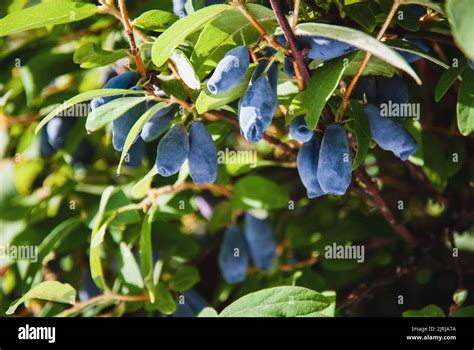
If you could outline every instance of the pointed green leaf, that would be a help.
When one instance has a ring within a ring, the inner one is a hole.
[[[351,101],[349,108],[349,114],[353,121],[353,127],[357,142],[357,147],[356,154],[354,158],[352,169],[354,170],[358,168],[364,161],[366,157],[370,145],[371,135],[368,120],[364,112],[362,105],[357,101]]]
[[[474,70],[467,69],[463,75],[463,80],[460,87],[459,91],[457,107],[457,120],[458,128],[462,135],[466,136],[474,131]]]
[[[73,58],[75,63],[80,64],[81,68],[86,68],[84,69],[100,67],[111,64],[122,58],[126,57],[128,54],[127,50],[124,49],[112,51],[102,49],[94,43],[89,42],[83,45],[76,50]]]

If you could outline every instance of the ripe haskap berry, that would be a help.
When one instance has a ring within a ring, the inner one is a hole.
[[[204,308],[208,306],[208,303],[193,289],[191,289],[185,292],[184,292],[177,303],[176,311],[173,315],[173,317],[196,317]]]
[[[156,166],[159,174],[166,177],[171,176],[179,171],[182,165],[187,159],[189,152],[189,141],[188,134],[182,125],[175,125],[170,129],[160,141],[157,150],[157,154],[155,166]]]
[[[48,138],[46,127],[41,130],[40,141],[40,153],[42,157],[49,157],[53,155],[56,151],[53,146],[49,143]]]
[[[277,93],[278,77],[278,67],[276,63],[273,63],[268,70],[266,75],[269,82],[271,86],[275,93],[276,95]],[[265,71],[266,70],[269,63],[269,61],[265,59],[259,62],[257,66],[252,75],[251,79],[250,84],[254,83]]]
[[[266,65],[266,61],[262,61],[265,65],[259,64],[254,73],[249,86],[245,94],[239,102],[239,122],[241,133],[249,142],[257,142],[263,137],[263,133],[271,123],[272,119],[277,107],[277,96],[276,89],[278,72],[276,65],[272,65],[266,75],[263,74]]]
[[[312,36],[310,43],[310,50],[308,53],[308,58],[315,59],[321,61],[326,61],[346,54],[354,50],[355,48],[347,43],[332,39],[316,36]]]
[[[237,226],[230,226],[225,230],[223,240],[220,247],[218,258],[218,264],[225,281],[229,283],[239,283],[245,280],[249,262],[248,249],[243,235]]]
[[[263,269],[269,269],[272,265],[276,256],[276,244],[270,219],[260,219],[247,212],[245,215],[244,226],[244,234],[251,257],[256,267]]]
[[[194,122],[189,129],[189,152],[188,159],[190,175],[194,183],[199,184],[213,183],[216,179],[218,166],[217,161],[217,152],[216,147],[212,138],[208,132],[206,127],[200,122]]]
[[[177,106],[174,104],[168,106],[161,109],[146,122],[141,132],[141,138],[146,142],[150,142],[158,138],[169,128],[171,120],[173,119],[175,112],[176,114]],[[151,107],[157,103],[154,101],[147,101],[147,109],[151,108]]]
[[[288,58],[285,58],[283,66],[283,70],[285,74],[286,74],[290,77],[294,77],[296,75],[293,64]]]
[[[145,149],[146,147],[145,143],[142,139],[138,138],[134,144],[130,147],[128,153],[124,159],[124,165],[129,167],[136,168],[140,167],[141,166],[143,157],[145,153]]]
[[[214,72],[208,82],[207,85],[209,92],[213,94],[217,94],[225,92],[241,82],[248,68],[250,61],[248,50],[245,46],[239,46],[226,53],[223,59],[218,64]]]
[[[307,191],[308,198],[313,198],[321,196],[325,194],[320,185],[317,177],[317,173],[321,143],[320,135],[314,134],[311,140],[303,144],[298,153],[297,160],[297,167],[300,178]]]
[[[474,61],[470,60],[468,60],[468,65],[470,68],[474,70]]]
[[[381,76],[377,76],[376,79],[377,94],[376,95],[376,105],[380,107],[382,103],[385,104],[390,101],[394,104],[405,104],[409,102],[408,89],[404,80],[399,75],[395,75],[391,78]]]
[[[84,301],[88,300],[100,294],[101,294],[100,290],[97,288],[93,280],[90,272],[86,270],[86,273],[83,279],[82,284],[79,289],[79,300]]]
[[[292,120],[292,121],[289,128],[291,137],[296,140],[302,142],[306,142],[310,140],[312,138],[313,134],[313,130],[312,130],[308,127],[304,118],[305,117],[299,116]]]
[[[107,82],[104,86],[105,89],[129,89],[137,83],[139,79],[139,74],[135,72],[130,71],[125,73],[124,73],[114,77]],[[121,94],[116,96],[99,97],[92,100],[90,104],[92,110],[93,110],[117,98],[121,97]]]
[[[412,53],[404,51],[400,51],[400,53],[405,59],[407,61],[410,63],[417,61],[422,58],[419,55]],[[420,40],[410,40],[404,39],[404,40],[409,42],[421,50],[427,52],[429,51],[429,46],[424,42]]]
[[[352,165],[352,159],[349,147],[347,136],[343,126],[339,124],[332,124],[325,129],[319,154],[319,162],[317,172],[317,177],[322,190],[327,194],[342,195],[345,193],[351,181]]]
[[[145,113],[146,109],[146,103],[143,102],[133,107],[121,116],[113,121],[112,135],[113,147],[118,151],[122,151],[127,137],[131,129],[137,120]],[[134,143],[140,138],[138,134],[133,143]],[[140,88],[136,88],[137,91]]]
[[[173,0],[173,13],[181,18],[187,16],[187,12],[185,8],[185,6],[186,0]]]
[[[56,117],[47,123],[46,127],[47,137],[49,143],[56,151],[64,147],[66,143],[68,133],[74,124],[75,120],[74,118]]]
[[[93,148],[89,141],[85,138],[80,142],[73,155],[73,163],[76,164],[80,164],[85,165],[89,163],[91,161],[93,152]]]
[[[375,141],[382,149],[393,152],[396,156],[402,160],[407,160],[410,155],[416,152],[417,148],[417,144],[414,138],[408,133],[400,122],[391,118],[381,116],[379,108],[373,105],[369,104],[363,107],[368,118],[372,137]]]
[[[375,76],[362,76],[359,80],[355,87],[352,95],[356,99],[363,100],[364,95],[368,103],[376,103],[377,91],[376,79]]]

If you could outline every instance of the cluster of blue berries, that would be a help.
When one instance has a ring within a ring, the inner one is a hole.
[[[158,145],[155,165],[159,174],[166,177],[172,176],[178,172],[187,159],[191,177],[196,184],[213,183],[217,177],[217,151],[213,141],[205,126],[199,121],[192,123],[188,131],[180,124],[171,125],[177,110],[177,105],[171,104],[161,109],[146,122],[139,136],[137,136],[125,160],[125,164],[132,167],[140,166],[145,150],[145,142],[154,141],[164,134]],[[148,100],[135,106],[113,121],[112,133],[114,150],[122,151],[127,137],[131,129],[136,122],[145,112],[157,103],[152,100]],[[104,88],[141,90],[137,85],[139,77],[135,72],[127,72],[113,78],[106,83]],[[121,96],[95,98],[91,103],[91,107],[94,110]]]
[[[244,219],[244,229],[242,233],[239,227],[235,225],[230,226],[225,230],[218,257],[218,264],[225,281],[232,284],[244,281],[246,277],[250,259],[258,269],[268,270],[272,266],[276,256],[276,244],[270,219],[269,218],[261,219],[247,212]]]

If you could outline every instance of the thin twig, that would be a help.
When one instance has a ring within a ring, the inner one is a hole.
[[[126,7],[125,0],[119,0],[119,5],[121,16],[121,20],[125,29],[125,33],[127,37],[129,42],[132,55],[134,56],[137,67],[138,72],[144,77],[148,76],[147,75],[146,68],[142,59],[135,41],[134,33],[132,24],[128,15]]]
[[[363,168],[359,167],[354,173],[359,182],[360,187],[370,196],[372,203],[381,213],[384,217],[386,221],[390,224],[395,233],[412,248],[416,247],[418,243],[416,239],[413,235],[395,216],[382,197],[378,189],[375,184],[370,177]]]
[[[355,75],[351,81],[343,97],[343,100],[339,109],[336,116],[336,122],[341,121],[343,117],[349,101],[351,94],[354,89],[366,66],[371,56],[372,55],[367,51]],[[401,0],[394,0],[392,7],[384,23],[377,36],[377,40],[381,41],[389,25],[395,14]]]
[[[306,84],[310,79],[310,73],[307,66],[304,62],[303,57],[297,45],[295,35],[282,11],[278,2],[278,0],[270,0],[270,3],[275,14],[278,22],[283,32],[284,36],[288,43],[298,69],[297,71],[301,76],[301,77]]]

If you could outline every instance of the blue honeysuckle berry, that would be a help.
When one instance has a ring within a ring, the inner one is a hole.
[[[89,141],[85,138],[80,142],[73,155],[73,162],[75,165],[80,164],[84,165],[89,163],[91,161],[93,154],[94,151],[92,146]]]
[[[277,90],[278,70],[276,64],[272,64],[266,75],[263,74],[268,63],[265,59],[258,65],[253,74],[248,88],[245,94],[239,102],[239,122],[241,133],[248,141],[254,143],[262,139],[264,132],[271,123],[272,119],[277,107]]]
[[[474,70],[474,61],[470,60],[468,60],[468,66],[471,67],[469,68]]]
[[[277,245],[274,237],[273,230],[270,219],[268,218],[264,219],[260,219],[247,212],[245,215],[244,226],[244,236],[246,240],[250,255],[256,267],[263,269],[268,269],[272,266],[276,256],[276,247]]]
[[[40,139],[40,152],[41,156],[46,158],[51,156],[56,153],[56,151],[54,147],[49,143],[48,138],[46,127],[41,130]]]
[[[171,176],[177,173],[187,158],[189,153],[189,141],[188,134],[182,125],[174,125],[165,135],[160,141],[157,148],[157,153],[155,165],[160,175],[167,177]]]
[[[321,143],[321,138],[318,134],[314,133],[312,139],[304,143],[298,152],[297,161],[297,167],[300,178],[307,191],[308,198],[315,198],[324,195],[325,193],[321,188],[317,177],[317,173]]]
[[[131,129],[137,120],[145,113],[146,109],[146,103],[142,102],[135,106],[130,109],[121,116],[113,121],[112,132],[112,141],[114,149],[118,151],[122,151],[127,137]],[[133,142],[134,143],[137,141],[140,135],[138,135]],[[141,89],[138,87],[131,88],[135,90],[139,90]]]
[[[208,304],[194,289],[190,289],[182,294],[178,300],[176,304],[177,307],[173,317],[196,317],[204,308],[208,306]]]
[[[56,150],[58,150],[64,147],[66,143],[68,133],[73,126],[76,120],[75,118],[61,117],[55,117],[46,124],[46,132],[48,141],[51,146]]]
[[[128,166],[128,167],[137,168],[141,166],[143,157],[144,157],[146,146],[144,141],[140,138],[138,138],[134,144],[130,147],[127,155],[124,159],[123,165]]]
[[[101,292],[97,287],[93,280],[90,272],[86,270],[86,272],[81,285],[79,289],[79,300],[81,301],[85,301],[90,299],[93,297],[97,296],[102,293]]]
[[[294,77],[296,74],[293,63],[287,58],[285,58],[283,65],[283,69],[284,73],[288,75],[290,77]]]
[[[131,71],[124,73],[116,76],[111,79],[104,85],[104,89],[128,89],[135,85],[138,81],[140,77],[138,73]],[[92,100],[90,104],[92,110],[93,110],[117,98],[121,97],[121,94],[116,96],[99,97]]]
[[[319,161],[317,171],[317,177],[322,190],[327,194],[340,195],[344,195],[351,182],[352,164],[352,158],[345,129],[341,124],[332,124],[325,129],[323,136],[319,154]]]
[[[417,144],[414,138],[406,130],[401,123],[394,119],[389,117],[382,117],[380,114],[380,109],[376,106],[369,104],[364,107],[364,110],[368,118],[372,137],[374,140],[382,149],[393,152],[397,157],[404,161],[408,159],[410,155],[416,152],[417,148]]]
[[[239,46],[226,53],[223,59],[218,64],[207,84],[208,89],[211,94],[218,94],[227,91],[238,84],[241,83],[250,63],[250,59],[248,51],[245,46]]]
[[[315,59],[321,61],[326,61],[338,57],[342,56],[355,50],[355,48],[347,43],[332,39],[322,37],[318,36],[312,36],[310,43],[310,49],[308,53],[308,58]]]
[[[310,140],[312,138],[313,134],[313,130],[308,127],[306,123],[305,118],[301,116],[299,116],[292,120],[292,121],[289,128],[290,134],[292,138],[300,142],[306,142]]]
[[[405,104],[409,102],[408,88],[404,80],[399,75],[395,75],[391,78],[383,76],[376,76],[376,99],[375,103],[379,108],[382,104],[386,104],[390,101],[394,104]]]
[[[225,281],[232,284],[243,282],[245,280],[249,263],[249,257],[248,248],[245,239],[240,230],[237,226],[230,226],[225,230],[223,239],[220,248],[218,258],[218,265]]]
[[[141,138],[146,142],[150,142],[155,140],[165,133],[169,127],[172,120],[177,110],[177,107],[174,103],[168,106],[161,109],[146,122],[141,132]],[[147,101],[147,110],[157,103],[154,101]]]
[[[173,0],[173,13],[178,16],[182,18],[187,16],[187,12],[185,8],[185,6],[186,0]]]
[[[421,50],[427,52],[429,51],[429,47],[425,42],[421,40],[413,39],[407,40],[409,39],[402,39],[405,41],[409,42]],[[399,51],[403,58],[404,57],[407,62],[412,63],[417,61],[422,58],[422,57],[416,54],[404,51]]]
[[[364,95],[368,103],[376,103],[377,91],[376,79],[375,76],[362,76],[357,83],[353,91],[352,96],[356,99],[363,100]]]
[[[189,129],[189,150],[188,159],[190,175],[194,183],[199,184],[213,183],[216,180],[218,167],[217,158],[217,150],[213,140],[205,125],[200,122],[194,122]]]

